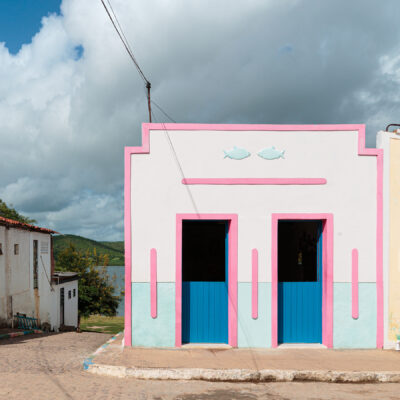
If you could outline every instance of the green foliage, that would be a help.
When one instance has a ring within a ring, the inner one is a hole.
[[[113,317],[109,317],[96,315],[93,315],[88,318],[82,318],[81,323],[81,327],[82,331],[87,331],[105,333],[112,334],[114,335],[124,330],[124,317],[120,316]]]
[[[88,252],[92,254],[95,248],[99,255],[109,255],[109,266],[122,266],[125,264],[124,257],[124,242],[99,242],[80,236],[67,234],[69,235],[61,235],[53,237],[53,248],[55,260],[57,261],[59,254],[68,247],[72,243],[77,250],[83,253]]]
[[[70,243],[68,247],[61,251],[58,255],[56,263],[56,270],[77,272],[79,275],[78,291],[79,295],[78,306],[79,317],[88,317],[93,314],[97,314],[107,316],[115,316],[121,297],[114,294],[115,287],[113,281],[108,277],[106,267],[108,263],[108,256],[97,253],[96,249],[91,252],[82,252],[77,249],[74,244]]]
[[[17,212],[12,206],[7,206],[7,205],[4,201],[0,199],[0,216],[10,219],[29,224],[33,224],[36,223],[36,220],[30,218],[22,215]]]

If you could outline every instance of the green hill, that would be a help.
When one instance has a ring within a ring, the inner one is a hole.
[[[66,234],[68,235],[58,235],[53,237],[53,248],[55,260],[57,260],[58,254],[72,243],[79,251],[85,252],[88,250],[92,253],[95,247],[98,254],[105,255],[106,253],[109,257],[109,266],[120,266],[124,265],[124,242],[112,242],[106,241],[100,242],[76,235]]]

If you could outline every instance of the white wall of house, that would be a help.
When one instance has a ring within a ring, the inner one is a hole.
[[[51,235],[44,233],[0,226],[0,241],[3,253],[0,257],[0,322],[7,320],[10,322],[10,315],[14,315],[18,312],[28,316],[40,319],[41,323],[48,322],[53,329],[57,329],[59,325],[59,285],[51,285]],[[77,316],[77,281],[66,283],[66,301],[65,314],[68,319],[65,323],[76,326]],[[34,243],[36,239],[38,243],[38,290],[35,294],[34,281]],[[68,301],[68,290],[72,290],[76,288],[76,297]],[[18,245],[18,255],[14,250],[14,245]]]

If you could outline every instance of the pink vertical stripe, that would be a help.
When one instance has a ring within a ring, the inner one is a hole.
[[[278,264],[277,249],[278,241],[277,237],[278,225],[278,218],[276,215],[272,215],[272,220],[271,227],[272,225],[271,238],[271,347],[278,347],[278,283]]]
[[[228,338],[229,344],[233,347],[237,347],[237,306],[238,298],[237,289],[238,249],[238,219],[237,215],[231,215],[227,217],[230,219],[228,235],[228,243],[229,247],[228,252],[228,299],[229,303],[228,310],[228,319],[229,323]],[[224,219],[222,214],[221,219]]]
[[[357,320],[359,316],[358,293],[358,250],[353,248],[352,253],[352,318]]]
[[[377,226],[376,245],[377,249],[376,256],[376,262],[377,270],[376,268],[377,300],[377,348],[383,348],[384,340],[384,298],[383,292],[384,288],[383,277],[383,150],[376,150],[379,152],[377,158]]]
[[[182,344],[182,217],[177,214],[176,221],[176,270],[175,293],[175,310],[176,314],[175,319],[175,346],[179,348]]]
[[[132,344],[132,337],[131,332],[132,328],[131,319],[131,287],[132,283],[131,276],[131,152],[129,148],[125,148],[125,171],[124,194],[124,221],[125,251],[125,301],[124,334],[124,346],[130,347]]]
[[[258,316],[258,253],[257,249],[253,249],[252,252],[252,318],[257,320]]]
[[[325,293],[323,293],[323,297],[326,297],[325,304],[325,327],[324,334],[325,332],[324,344],[329,348],[333,348],[333,266],[334,261],[333,257],[334,249],[334,239],[333,230],[334,228],[333,215],[329,213],[326,217],[326,246],[325,250],[326,252],[326,280]]]
[[[150,283],[151,311],[151,317],[156,319],[157,315],[157,252],[154,248],[150,250]]]

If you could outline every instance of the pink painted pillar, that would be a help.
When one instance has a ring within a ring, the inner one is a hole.
[[[257,249],[253,249],[252,252],[252,318],[257,320],[258,316],[258,253]]]
[[[358,250],[353,248],[352,253],[352,318],[354,319],[358,319],[359,315],[359,309],[358,280]]]
[[[154,248],[150,250],[150,286],[151,308],[151,317],[156,319],[157,315],[157,252]]]

